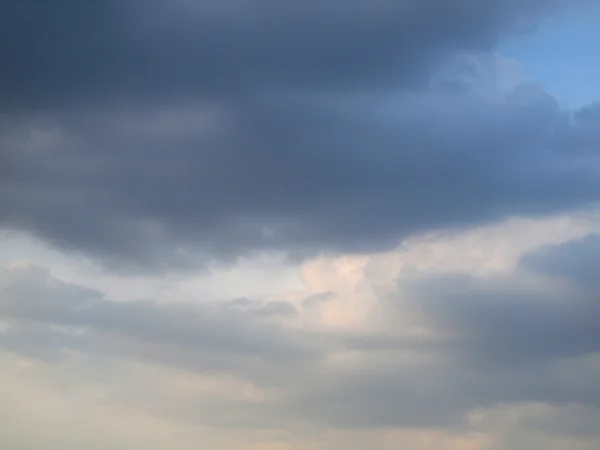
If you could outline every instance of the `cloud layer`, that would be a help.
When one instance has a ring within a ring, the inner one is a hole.
[[[514,63],[486,53],[500,37],[561,9],[561,2],[539,1],[529,2],[457,2],[450,8],[439,2],[353,2],[341,11],[328,3],[299,4],[186,2],[107,2],[92,8],[67,1],[52,4],[9,2],[3,20],[8,43],[3,60],[24,57],[3,72],[7,100],[0,139],[5,169],[1,197],[3,226],[27,230],[61,248],[85,253],[118,270],[179,270],[215,260],[226,261],[257,251],[276,250],[299,258],[323,252],[363,252],[392,248],[407,236],[442,228],[463,226],[512,216],[551,213],[583,206],[599,199],[597,151],[599,122],[592,106],[572,119],[550,96],[515,72]],[[393,83],[381,82],[382,73]]]
[[[526,66],[499,53],[498,44],[596,0],[364,0],[332,1],[212,0],[0,1],[0,238],[0,384],[10,389],[0,407],[0,446],[18,450],[87,448],[96,449],[212,448],[262,450],[416,449],[495,450],[539,448],[593,450],[599,446],[600,304],[596,269],[600,264],[600,224],[593,212],[600,198],[600,103],[570,111],[526,74]]]
[[[241,300],[204,306],[192,304],[159,304],[151,302],[116,303],[102,297],[98,292],[55,280],[45,270],[25,265],[4,272],[0,314],[9,321],[10,327],[0,335],[4,347],[33,358],[64,360],[75,352],[94,359],[112,357],[134,359],[196,373],[233,376],[262,390],[278,389],[279,394],[270,400],[232,409],[223,403],[223,417],[216,412],[210,418],[193,409],[205,404],[181,400],[179,414],[205,422],[227,424],[228,413],[237,416],[238,426],[275,426],[296,421],[316,427],[350,428],[411,427],[468,427],[467,418],[471,411],[503,404],[538,402],[558,406],[576,404],[596,409],[600,407],[596,378],[600,341],[595,325],[600,318],[600,307],[594,287],[579,283],[571,274],[585,272],[588,263],[586,252],[599,250],[588,244],[598,238],[589,236],[585,248],[577,240],[530,254],[522,261],[536,261],[541,270],[521,269],[515,274],[484,277],[441,275],[404,280],[384,304],[390,324],[360,331],[323,329],[307,322],[311,308],[298,312],[290,303]],[[430,332],[412,337],[396,327],[403,319],[393,317],[399,306],[414,313],[415,321]],[[562,272],[555,268],[563,261],[571,262]],[[552,267],[551,279],[545,268]]]
[[[512,0],[474,2],[470,0],[458,0],[450,4],[433,0],[418,2],[410,0],[354,0],[341,6],[336,1],[310,2],[255,0],[246,2],[205,0],[201,2],[144,0],[110,1],[91,6],[72,0],[63,0],[49,4],[41,1],[23,2],[10,0],[3,3],[3,56],[9,69],[3,72],[1,97],[15,105],[94,100],[105,98],[155,100],[175,97],[214,98],[258,90],[376,90],[387,85],[421,85],[445,59],[458,51],[491,50],[501,37],[530,28],[543,18],[575,2],[560,0],[534,0],[527,2]]]

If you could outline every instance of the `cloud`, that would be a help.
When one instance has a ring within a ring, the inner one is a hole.
[[[456,349],[467,362],[489,370],[520,367],[529,368],[564,359],[585,357],[600,352],[600,340],[594,323],[600,318],[600,302],[596,293],[597,284],[590,274],[598,254],[596,234],[563,243],[543,246],[522,256],[515,273],[477,277],[465,275],[425,275],[401,281],[401,290],[425,322],[457,345]]]
[[[600,199],[600,104],[569,111],[527,75],[525,66],[498,53],[500,43],[594,0],[370,0],[326,1],[216,0],[4,1],[0,7],[0,235],[5,252],[0,257],[0,385],[9,387],[6,401],[0,402],[0,447],[28,450],[34,448],[243,448],[264,450],[390,448],[497,450],[532,447],[598,449],[600,346],[600,303],[595,268],[600,265],[597,217],[590,213]],[[1,265],[24,257],[40,262]]]
[[[2,40],[7,43],[0,54],[7,68],[0,77],[0,98],[13,107],[111,99],[155,100],[176,97],[209,97],[228,96],[251,90],[303,90],[376,89],[386,85],[420,85],[445,58],[457,51],[489,50],[501,37],[537,23],[541,18],[573,3],[560,0],[536,0],[525,3],[513,0],[475,2],[460,0],[450,5],[440,1],[382,0],[375,1],[355,0],[344,4],[343,9],[335,2],[276,2],[265,0],[253,0],[248,2],[204,0],[200,2],[147,0],[107,1],[97,5],[85,5],[73,0],[63,0],[49,4],[38,0],[25,3],[15,0],[2,3]]]
[[[294,310],[292,305],[282,302],[272,302],[246,313],[209,303],[204,305],[146,302],[114,302],[106,299],[97,291],[59,281],[35,266],[25,265],[10,270],[6,276],[9,280],[1,291],[0,314],[17,324],[0,335],[1,340],[6,347],[23,352],[30,355],[40,352],[39,346],[47,346],[54,358],[64,350],[120,357],[149,359],[202,371],[227,372],[236,369],[241,361],[247,361],[248,376],[268,375],[267,369],[280,364],[287,369],[297,364],[307,364],[320,358],[322,349],[313,345],[310,338],[298,343],[293,332],[285,332],[275,324],[267,324],[252,320],[253,316],[266,317],[287,314]],[[252,366],[257,361],[266,361],[265,370],[252,374]]]
[[[598,281],[595,270],[600,262],[600,234],[591,234],[579,239],[571,241],[559,246],[549,246],[535,253],[526,256],[522,261],[522,266],[550,276],[559,277],[564,279],[572,284],[589,292],[593,292],[598,286]]]
[[[568,290],[539,289],[528,287],[518,287],[511,279],[511,284],[498,280],[488,283],[461,277],[425,281],[416,292],[423,308],[430,308],[433,320],[440,331],[444,330],[455,335],[461,346],[468,347],[467,354],[478,361],[493,366],[538,364],[549,359],[564,357],[580,357],[600,350],[600,343],[593,325],[600,313],[600,306],[597,301],[590,301],[589,292],[584,296],[576,296]]]
[[[555,104],[543,97],[526,100],[529,89],[498,104],[463,95],[442,93],[404,94],[389,98],[326,101],[322,98],[282,96],[215,105],[202,105],[186,110],[130,110],[112,115],[87,111],[76,117],[66,113],[26,124],[19,122],[7,125],[1,138],[11,169],[2,188],[3,226],[31,231],[59,248],[84,253],[115,270],[169,271],[189,268],[216,260],[227,261],[259,251],[277,251],[304,257],[324,252],[367,252],[393,248],[405,237],[445,227],[461,227],[516,215],[538,215],[579,208],[599,199],[597,155],[580,156],[575,148],[581,125],[571,125]]]
[[[587,266],[586,253],[564,251],[577,248],[578,240],[542,248],[524,256],[515,273],[476,275],[415,274],[401,278],[395,293],[377,298],[384,312],[383,321],[375,315],[363,318],[371,322],[367,327],[341,328],[315,324],[314,308],[326,308],[330,302],[316,301],[306,312],[281,301],[236,300],[206,304],[161,304],[153,302],[114,303],[96,291],[57,281],[42,269],[23,265],[4,273],[6,287],[1,291],[0,314],[11,326],[0,334],[1,347],[32,359],[63,364],[75,355],[96,363],[113,358],[123,361],[133,360],[194,376],[231,377],[259,391],[248,393],[248,402],[228,400],[221,395],[176,397],[160,393],[161,401],[140,394],[126,401],[177,420],[211,426],[298,429],[354,429],[409,428],[477,431],[479,426],[468,418],[479,410],[491,410],[500,405],[543,404],[556,409],[578,404],[583,411],[600,409],[596,378],[600,348],[595,325],[600,317],[600,304],[591,285],[561,282],[569,273],[534,271],[522,261],[543,261],[555,268],[562,258],[570,263],[563,268]],[[338,302],[334,292],[313,297]],[[414,334],[411,330],[415,325],[428,332]]]
[[[378,321],[374,333],[380,338],[375,345],[364,338],[330,366],[330,371],[289,399],[288,414],[297,414],[342,428],[415,427],[444,427],[455,430],[465,427],[469,416],[479,409],[493,409],[502,405],[515,406],[529,402],[545,405],[550,409],[571,407],[583,411],[595,411],[585,420],[591,420],[600,407],[596,386],[600,347],[595,325],[600,317],[600,307],[594,286],[576,283],[564,285],[560,279],[589,264],[585,253],[572,252],[564,259],[567,272],[550,276],[542,272],[535,272],[521,264],[515,272],[480,275],[408,274],[403,277],[395,294],[380,298],[384,306],[384,322]],[[578,240],[538,250],[524,256],[523,261],[535,258],[556,265],[567,253],[563,250],[578,247]],[[408,344],[399,336],[411,326],[419,325],[429,331]],[[550,427],[551,418],[539,418],[538,427],[543,423]]]
[[[496,56],[494,46],[502,36],[563,10],[567,2],[546,0],[478,2],[459,0],[450,7],[441,1],[351,1],[341,13],[331,2],[213,2],[110,1],[90,7],[68,0],[48,5],[42,2],[5,2],[1,26],[5,43],[1,55],[8,68],[1,76],[4,115],[0,127],[2,174],[0,226],[38,235],[61,250],[83,253],[114,271],[176,272],[261,252],[280,252],[297,259],[322,253],[367,252],[393,248],[406,237],[441,228],[462,227],[517,215],[537,215],[579,208],[598,200],[597,121],[592,108],[572,119],[550,96],[524,78],[515,62]]]

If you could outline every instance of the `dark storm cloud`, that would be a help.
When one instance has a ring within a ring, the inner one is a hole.
[[[256,89],[336,89],[344,88],[379,89],[384,84],[423,84],[431,70],[456,50],[489,50],[502,35],[534,24],[542,16],[574,1],[558,0],[447,1],[431,0],[355,0],[341,3],[336,1],[204,0],[193,2],[182,0],[109,0],[100,2],[23,0],[2,0],[0,19],[0,59],[3,69],[0,75],[0,99],[15,107],[37,104],[46,106],[66,101],[97,101],[108,97],[151,100],[156,98],[221,96]]]
[[[552,98],[534,88],[522,86],[506,98],[477,100],[469,91],[481,78],[468,65],[453,79],[462,87],[453,93],[429,83],[445,59],[493,47],[499,37],[567,4],[560,1],[380,1],[352,0],[341,10],[333,2],[207,1],[162,1],[52,2],[3,1],[0,87],[5,113],[0,122],[0,226],[31,232],[61,249],[82,252],[117,270],[167,270],[189,268],[213,260],[229,261],[248,252],[277,249],[297,258],[321,252],[382,250],[395,245],[405,236],[442,227],[464,226],[518,214],[541,214],[579,207],[600,197],[600,184],[594,147],[600,126],[597,117],[587,112],[571,123]]]
[[[171,109],[125,110],[111,114],[94,111],[43,117],[28,124],[7,122],[0,140],[12,167],[1,190],[5,226],[31,231],[62,248],[85,252],[117,268],[163,269],[188,267],[211,258],[228,259],[250,251],[272,249],[305,256],[322,251],[370,251],[392,247],[407,235],[442,227],[463,226],[518,214],[542,214],[578,207],[600,197],[597,155],[574,156],[581,127],[569,123],[557,106],[544,95],[533,95],[525,88],[499,104],[442,92],[397,95],[390,98],[273,96]]]

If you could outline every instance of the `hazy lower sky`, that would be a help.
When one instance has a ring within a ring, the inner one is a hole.
[[[195,450],[203,448],[230,450],[596,450],[600,448],[600,157],[600,3],[595,0],[103,0],[0,0],[0,411],[0,448],[14,450]]]

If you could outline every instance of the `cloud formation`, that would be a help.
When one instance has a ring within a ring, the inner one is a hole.
[[[65,249],[82,251],[114,267],[158,270],[187,267],[214,259],[225,260],[255,251],[278,250],[301,256],[333,251],[371,251],[391,248],[407,236],[440,228],[462,226],[522,214],[540,214],[576,208],[598,200],[598,157],[581,137],[599,125],[592,119],[572,125],[552,100],[543,95],[529,99],[530,90],[522,88],[499,104],[449,93],[405,94],[388,99],[348,98],[331,101],[291,96],[177,110],[126,111],[116,114],[81,112],[77,118],[66,113],[44,120],[6,125],[2,139],[10,170],[3,184],[4,225],[28,230]]]
[[[544,261],[540,267],[555,267],[562,261],[570,261],[565,270],[540,283],[548,273],[523,268],[511,276],[474,277],[441,275],[405,280],[383,305],[390,324],[360,331],[323,329],[303,321],[310,310],[290,316],[289,311],[297,311],[289,302],[258,303],[247,299],[209,305],[162,305],[150,302],[115,303],[103,298],[98,292],[55,280],[45,270],[29,266],[5,271],[0,313],[12,326],[0,335],[1,344],[15,352],[47,360],[66,359],[73,351],[94,358],[134,358],[149,363],[212,376],[232,376],[266,391],[277,387],[278,395],[262,403],[227,405],[227,401],[214,399],[220,410],[209,418],[203,413],[206,403],[181,400],[170,413],[204,424],[227,424],[232,413],[237,426],[289,426],[294,423],[308,423],[311,427],[375,429],[383,427],[421,427],[469,429],[468,416],[474,410],[494,408],[497,404],[542,403],[558,407],[573,404],[596,410],[600,407],[596,378],[600,342],[595,326],[600,317],[600,307],[594,287],[578,283],[569,275],[578,267],[585,269],[589,261],[574,241],[526,255],[522,261]],[[431,331],[424,335],[411,337],[396,327],[402,320],[393,317],[399,306],[414,313],[415,322]],[[576,283],[556,287],[564,276]]]
[[[597,117],[590,108],[571,119],[546,92],[512,73],[514,63],[486,54],[501,36],[562,9],[563,2],[473,2],[460,0],[450,7],[441,2],[353,1],[341,13],[333,4],[202,2],[105,2],[92,8],[68,1],[51,4],[7,2],[3,31],[7,36],[3,60],[15,60],[3,74],[6,91],[0,143],[5,164],[0,197],[3,227],[26,230],[62,249],[88,254],[114,270],[178,270],[262,251],[279,251],[298,258],[325,252],[365,252],[393,248],[405,237],[441,228],[460,227],[516,215],[534,215],[574,209],[598,200]],[[394,82],[382,83],[381,73]]]
[[[433,0],[417,2],[410,0],[354,0],[341,6],[336,1],[276,2],[267,0],[235,1],[204,0],[200,2],[147,0],[108,1],[89,6],[73,0],[53,2],[7,0],[2,4],[3,58],[7,68],[2,75],[0,97],[12,105],[45,104],[59,102],[111,99],[163,100],[175,97],[212,98],[259,90],[371,90],[391,85],[421,85],[445,59],[458,51],[490,50],[502,36],[531,28],[542,18],[573,4],[573,0],[487,1],[456,0],[452,4]]]
[[[15,449],[211,448],[261,450],[415,449],[495,450],[539,448],[593,450],[599,447],[600,304],[596,271],[600,263],[600,227],[594,212],[600,197],[600,102],[571,111],[528,75],[521,62],[501,55],[499,44],[597,0],[291,0],[135,0],[88,2],[77,0],[0,0],[0,239],[0,385],[11,387],[0,407],[0,447]]]

